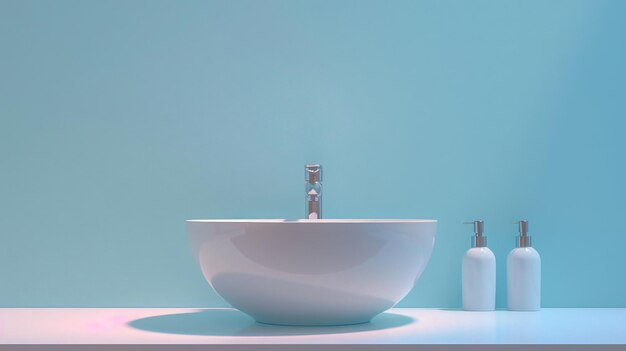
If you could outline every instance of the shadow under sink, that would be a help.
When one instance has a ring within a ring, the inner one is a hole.
[[[216,336],[278,336],[301,335],[332,334],[370,331],[394,328],[417,322],[413,318],[406,316],[388,312],[383,313],[373,318],[371,322],[351,325],[329,326],[282,326],[259,323],[247,315],[235,309],[225,308],[201,309],[194,312],[160,315],[142,318],[128,322],[129,326],[136,329],[147,331],[171,334]]]

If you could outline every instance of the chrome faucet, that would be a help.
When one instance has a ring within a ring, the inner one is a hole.
[[[322,177],[322,166],[318,164],[307,164],[305,167],[305,177],[306,183],[305,187],[306,195],[306,210],[305,214],[307,219],[322,219],[322,187],[321,183]]]

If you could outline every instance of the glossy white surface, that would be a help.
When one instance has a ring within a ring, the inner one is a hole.
[[[332,327],[308,327],[276,326],[256,323],[248,316],[236,310],[230,309],[158,308],[110,308],[72,309],[19,308],[15,309],[0,309],[0,344],[227,344],[442,344],[451,345],[474,344],[503,344],[501,350],[505,350],[508,344],[526,344],[530,347],[535,344],[626,344],[626,309],[543,309],[538,312],[513,312],[509,311],[475,312],[452,310],[394,308],[374,318],[371,323]],[[584,350],[594,350],[588,345]]]
[[[496,293],[496,258],[492,251],[487,247],[476,247],[468,250],[464,256],[462,262],[462,293],[463,309],[473,311],[490,311],[495,309]]]
[[[541,299],[541,261],[539,253],[533,247],[522,247],[513,249],[507,257],[507,299],[508,309],[514,311],[536,311],[540,309]]]
[[[436,221],[420,220],[199,220],[187,222],[189,238],[193,252],[207,281],[230,304],[261,322],[273,324],[302,325],[334,325],[363,323],[398,303],[413,287],[429,260],[434,244]]]

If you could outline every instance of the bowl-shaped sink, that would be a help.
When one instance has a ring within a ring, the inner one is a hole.
[[[216,292],[235,307],[263,323],[293,325],[334,325],[363,323],[393,306],[408,294],[424,269],[432,252],[437,221],[432,220],[194,220],[186,221],[192,250],[206,279]]]

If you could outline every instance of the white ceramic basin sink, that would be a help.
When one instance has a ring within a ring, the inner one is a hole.
[[[235,307],[263,323],[293,325],[334,325],[363,323],[393,306],[408,294],[426,266],[432,252],[437,222],[433,220],[189,220],[187,226],[192,250],[206,279],[216,292]]]

